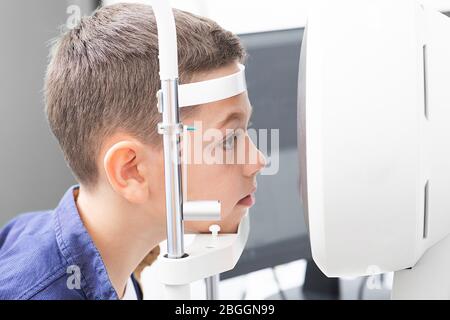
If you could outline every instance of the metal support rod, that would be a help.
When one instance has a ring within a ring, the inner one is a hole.
[[[167,80],[161,81],[163,121],[161,125],[161,134],[163,134],[164,161],[165,179],[166,206],[167,228],[167,246],[168,258],[182,258],[184,254],[184,243],[183,239],[184,233],[182,209],[181,169],[180,144],[180,130],[178,100],[178,79]]]
[[[206,299],[209,300],[218,300],[219,298],[218,294],[219,288],[220,274],[218,274],[205,278],[206,290]]]

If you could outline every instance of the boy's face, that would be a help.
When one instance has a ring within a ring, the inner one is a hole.
[[[198,106],[196,112],[190,117],[183,119],[183,125],[195,126],[195,131],[186,133],[182,140],[182,149],[187,148],[188,154],[185,149],[182,154],[187,155],[187,166],[182,165],[183,179],[188,188],[183,190],[188,201],[193,200],[219,200],[221,204],[221,221],[205,221],[185,222],[185,228],[187,232],[207,232],[212,223],[221,225],[221,232],[235,232],[243,216],[255,201],[254,194],[256,190],[256,176],[265,165],[265,159],[250,139],[247,132],[247,128],[252,110],[246,91],[239,95],[226,99]],[[192,81],[196,82],[226,76],[239,71],[238,65],[234,63],[218,69],[202,74],[197,74]],[[159,188],[158,200],[164,205],[165,201],[164,188]],[[163,160],[161,156],[159,177],[164,178]],[[187,176],[185,171],[187,167]]]

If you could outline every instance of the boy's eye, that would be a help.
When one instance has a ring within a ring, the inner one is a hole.
[[[235,144],[236,140],[236,134],[233,133],[223,141],[223,149],[226,150],[230,150],[234,149]]]

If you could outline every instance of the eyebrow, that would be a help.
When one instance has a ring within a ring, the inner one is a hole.
[[[232,121],[238,120],[241,121],[243,120],[245,115],[244,112],[232,112],[223,120],[218,123],[218,128],[222,128],[223,127],[227,124]],[[249,120],[251,117],[253,112],[253,108],[250,104],[250,113]]]

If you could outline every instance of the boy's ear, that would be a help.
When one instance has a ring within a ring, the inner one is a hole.
[[[149,194],[149,175],[150,171],[148,157],[145,146],[141,143],[135,140],[119,141],[109,148],[105,154],[103,161],[103,165],[107,179],[114,191],[122,196],[130,202],[137,204],[141,204],[148,200]]]

